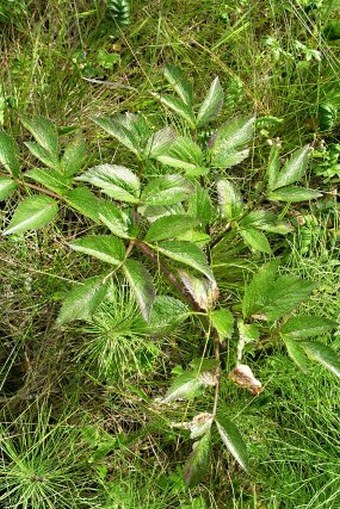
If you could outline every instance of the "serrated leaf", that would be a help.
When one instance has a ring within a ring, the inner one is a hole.
[[[340,379],[340,359],[338,355],[329,347],[325,345],[318,342],[312,341],[304,341],[300,343],[304,350],[309,357],[323,365],[324,367],[335,374]]]
[[[204,163],[202,151],[198,145],[189,137],[181,137],[172,143],[168,150],[157,157],[157,160],[163,164],[176,168],[187,170],[191,170],[202,167]]]
[[[167,65],[164,70],[164,76],[167,80],[171,86],[176,92],[184,103],[188,105],[192,105],[193,97],[192,88],[189,82],[185,78],[184,74],[181,69],[175,66]]]
[[[211,162],[214,167],[223,167],[227,168],[238,164],[248,156],[249,151],[243,147],[247,143],[252,139],[255,117],[248,119],[240,118],[224,124],[214,135],[210,141],[211,153]]]
[[[78,137],[69,144],[67,146],[64,152],[61,162],[61,170],[64,175],[68,176],[72,176],[78,173],[82,168],[85,163],[86,157],[86,144],[82,138]]]
[[[159,252],[172,259],[192,267],[202,273],[211,280],[214,281],[214,276],[208,264],[205,256],[201,249],[191,242],[181,241],[170,241],[166,242],[162,242],[157,245],[157,248]]]
[[[280,164],[279,155],[280,148],[279,144],[273,144],[270,152],[269,159],[265,175],[265,179],[267,182],[267,188],[270,192],[272,190],[275,182],[278,178],[280,168]]]
[[[249,471],[247,450],[246,446],[238,429],[233,422],[223,415],[219,414],[217,416],[216,423],[218,431],[223,442],[229,451],[244,470]]]
[[[129,232],[130,222],[129,218],[118,206],[111,202],[99,200],[98,204],[98,208],[99,220],[115,235],[122,238],[129,238],[130,236]]]
[[[161,402],[165,404],[170,403],[177,400],[187,399],[191,399],[195,398],[198,394],[200,389],[203,384],[201,380],[197,371],[187,371],[177,376],[164,397]]]
[[[217,192],[219,204],[223,215],[228,221],[238,218],[242,212],[243,206],[242,199],[240,193],[236,187],[231,181],[224,179],[220,179],[217,183]]]
[[[283,187],[271,192],[268,196],[269,201],[281,201],[294,203],[297,202],[307,201],[321,197],[322,193],[313,189],[306,188],[300,187]]]
[[[56,162],[58,159],[59,148],[58,141],[58,136],[57,129],[49,119],[40,116],[36,116],[30,119],[26,117],[21,117],[21,121],[25,127],[34,137],[38,144],[42,146],[50,155]]]
[[[176,325],[184,321],[190,314],[190,310],[186,304],[175,298],[168,296],[162,295],[160,296],[156,296],[150,315],[149,323],[150,333],[155,335],[155,331],[164,331],[169,329],[173,330]]]
[[[293,230],[292,229],[291,225],[283,221],[279,221],[275,213],[273,212],[261,209],[258,209],[247,214],[239,223],[241,228],[245,229],[252,228],[260,229],[266,231],[281,234],[286,234]]]
[[[191,193],[188,198],[188,214],[199,220],[202,224],[204,226],[210,223],[213,215],[213,209],[212,205],[208,191],[200,186],[196,186],[195,191]]]
[[[164,106],[170,109],[179,116],[183,118],[187,123],[190,128],[195,128],[195,119],[192,107],[188,105],[180,99],[170,95],[152,94],[155,95]]]
[[[15,181],[9,178],[4,177],[0,177],[0,201],[6,200],[10,195],[17,187],[17,185]]]
[[[87,182],[101,189],[106,194],[116,200],[131,203],[139,203],[140,185],[140,180],[133,172],[126,167],[108,164],[103,164],[94,167],[88,170],[79,177],[76,178],[76,180]]]
[[[320,316],[313,316],[299,315],[291,318],[282,326],[281,331],[284,334],[288,334],[292,338],[305,338],[317,336],[329,332],[337,326],[336,322],[334,322],[324,317]]]
[[[161,206],[177,204],[185,200],[192,190],[191,184],[180,175],[164,175],[150,181],[144,188],[142,193],[141,200],[145,205],[154,206]]]
[[[179,275],[186,289],[190,294],[201,309],[207,310],[213,306],[217,300],[219,292],[216,283],[210,280],[196,277],[194,275],[184,271],[180,270]]]
[[[66,202],[73,208],[78,211],[86,217],[90,218],[97,223],[99,222],[98,201],[96,197],[90,190],[85,187],[78,187],[69,192],[65,197]]]
[[[146,146],[145,151],[145,157],[156,158],[164,153],[168,152],[171,146],[177,137],[176,132],[173,127],[166,127],[155,132],[149,139]]]
[[[155,297],[155,290],[152,279],[149,273],[142,264],[135,260],[127,259],[123,267],[125,275],[134,294],[143,316],[146,321],[148,321],[150,313]]]
[[[277,278],[267,292],[267,301],[263,309],[269,321],[275,321],[288,314],[296,308],[300,304],[307,299],[315,287],[315,284],[308,281],[297,278],[294,276],[287,275],[285,276],[281,276]]]
[[[213,326],[216,330],[218,334],[220,341],[230,338],[233,332],[234,324],[234,319],[233,315],[229,310],[225,309],[218,309],[211,312],[210,316],[211,322]]]
[[[18,161],[18,153],[16,145],[14,141],[8,134],[3,131],[0,131],[0,162],[10,174],[16,177],[19,175],[20,167]]]
[[[8,227],[5,231],[3,235],[20,234],[26,231],[39,229],[49,223],[56,215],[58,211],[58,204],[52,199],[44,195],[36,195],[28,198],[21,202],[16,209]]]
[[[207,124],[218,116],[223,105],[224,93],[222,88],[218,77],[216,77],[212,83],[210,88],[206,96],[199,109],[197,116],[197,127],[203,126]]]
[[[269,242],[265,235],[260,231],[254,228],[249,228],[245,229],[240,229],[240,233],[246,244],[251,248],[256,251],[262,252],[264,253],[271,254],[272,252]]]
[[[52,191],[62,195],[70,191],[70,178],[67,177],[54,170],[43,168],[34,168],[25,173],[25,177],[32,179],[32,180],[41,184],[48,189],[52,190]]]
[[[183,214],[184,215],[174,215],[164,216],[155,220],[151,225],[144,239],[148,242],[152,242],[159,241],[172,238],[175,238],[189,229],[197,226],[198,221],[191,217]]]
[[[33,142],[26,142],[24,143],[31,153],[45,165],[49,168],[54,169],[58,169],[59,167],[59,163],[58,158],[43,147],[37,143]]]
[[[307,168],[308,158],[310,150],[310,146],[306,145],[301,149],[296,150],[291,156],[289,160],[285,163],[274,182],[273,181],[272,190],[287,186],[301,179]]]
[[[104,299],[107,291],[108,282],[104,283],[102,275],[86,280],[83,284],[79,285],[70,291],[64,300],[58,317],[57,322],[60,325],[77,320],[86,320],[90,319],[97,308]]]
[[[298,367],[305,373],[306,373],[308,369],[307,364],[307,358],[305,353],[301,345],[300,341],[295,341],[289,337],[285,336],[283,338],[289,356]]]
[[[106,262],[114,265],[118,265],[123,262],[125,255],[125,246],[121,240],[109,235],[90,235],[74,241],[68,244],[73,250],[87,254]]]
[[[277,275],[278,263],[275,261],[262,266],[257,273],[246,287],[242,301],[242,310],[244,318],[249,317],[262,310],[267,300],[267,294],[273,283]]]
[[[191,488],[197,485],[202,479],[206,473],[208,468],[210,456],[211,444],[210,436],[210,432],[207,432],[200,440],[194,443],[194,447],[192,452],[184,468],[184,478],[187,486]]]

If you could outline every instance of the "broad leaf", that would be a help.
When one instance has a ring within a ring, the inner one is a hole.
[[[38,144],[42,146],[52,157],[56,162],[58,159],[59,148],[58,141],[58,135],[57,130],[53,124],[49,119],[37,116],[30,119],[26,117],[22,117],[21,120],[23,124],[31,133],[34,137]]]
[[[296,308],[300,304],[307,299],[315,287],[315,284],[305,280],[300,279],[294,276],[287,275],[285,276],[281,276],[276,279],[270,288],[267,294],[267,301],[263,309],[263,310],[269,321],[275,321],[288,314]]]
[[[87,280],[82,284],[77,286],[69,292],[63,302],[61,310],[58,317],[57,322],[60,325],[76,320],[86,320],[90,319],[97,308],[104,299],[107,291],[108,282],[104,283],[102,275]]]
[[[253,134],[254,118],[248,119],[240,118],[224,124],[215,134],[210,141],[211,153],[212,157],[211,161],[213,166],[225,168],[238,164],[248,156],[249,152],[244,147],[252,138]]]
[[[187,486],[192,488],[198,484],[202,479],[206,473],[208,469],[210,457],[211,443],[210,430],[198,441],[194,443],[193,447],[193,451],[189,457],[184,469],[184,478]]]
[[[213,209],[209,194],[207,190],[197,185],[195,191],[191,193],[188,199],[188,214],[199,220],[202,224],[204,226],[210,223],[213,215]]]
[[[320,316],[313,316],[299,315],[291,318],[285,323],[281,329],[282,334],[288,334],[292,338],[305,338],[318,336],[328,332],[335,328],[337,324],[334,322],[324,317]]]
[[[156,206],[172,205],[184,201],[192,190],[192,185],[180,175],[164,175],[166,176],[161,176],[150,181],[144,188],[142,193],[141,200],[145,205]]]
[[[242,302],[242,311],[245,318],[253,315],[261,311],[267,301],[267,295],[269,290],[274,282],[277,275],[278,266],[277,262],[270,262],[270,263],[263,265],[254,277],[250,283],[246,286]]]
[[[309,154],[310,150],[310,146],[306,145],[301,149],[295,151],[287,162],[286,162],[273,183],[272,188],[274,190],[283,187],[287,186],[301,179],[307,168]]]
[[[175,91],[178,94],[182,101],[188,105],[192,105],[193,97],[192,88],[189,82],[185,78],[184,74],[180,68],[171,65],[167,65],[164,70],[164,76]]]
[[[213,326],[216,330],[221,341],[230,338],[232,334],[234,326],[234,318],[232,314],[229,310],[225,309],[218,309],[211,312],[210,316],[211,322]]]
[[[17,177],[19,174],[20,167],[18,161],[18,153],[17,148],[14,141],[8,134],[3,131],[0,131],[0,162],[12,176]]]
[[[15,181],[9,178],[4,177],[0,177],[0,201],[6,200],[10,195],[17,187],[17,185]]]
[[[65,199],[70,206],[74,209],[78,211],[86,217],[90,218],[97,223],[99,222],[98,205],[98,201],[96,197],[90,190],[85,187],[78,187],[69,192],[65,197]]]
[[[241,228],[244,229],[252,228],[259,229],[270,232],[281,234],[286,234],[293,230],[290,224],[283,221],[278,220],[275,213],[267,210],[259,209],[248,213],[239,223]]]
[[[195,119],[192,107],[188,105],[180,99],[170,95],[152,94],[158,98],[161,103],[166,107],[170,109],[179,116],[183,118],[186,122],[190,128],[195,128]]]
[[[126,213],[121,210],[117,205],[111,202],[98,200],[98,206],[99,220],[115,235],[119,237],[126,238],[130,238],[129,230],[130,226],[130,222],[129,218]]]
[[[207,276],[210,280],[214,281],[214,276],[201,249],[191,242],[181,241],[169,241],[167,242],[162,242],[157,245],[159,252],[172,259],[192,267]]]
[[[161,155],[157,157],[158,161],[169,166],[186,170],[194,169],[198,167],[202,167],[204,163],[202,151],[198,145],[189,137],[182,137],[174,141],[166,152],[164,150]]]
[[[78,137],[67,146],[64,152],[61,162],[61,170],[64,175],[68,176],[72,176],[78,173],[82,168],[85,163],[86,159],[86,144],[82,138]]]
[[[222,414],[217,415],[216,424],[220,435],[223,442],[230,452],[245,471],[249,470],[248,463],[248,459],[247,450],[246,446],[238,429],[232,421],[227,418]]]
[[[173,127],[166,127],[159,130],[152,135],[148,140],[144,156],[152,158],[156,158],[161,155],[168,152],[171,146],[177,137],[176,132]]]
[[[265,179],[267,182],[267,188],[270,192],[273,188],[274,184],[278,178],[280,168],[280,164],[279,155],[280,148],[279,144],[273,144],[270,152],[269,159],[265,175]]]
[[[199,127],[203,126],[207,124],[214,119],[219,113],[223,105],[224,93],[222,88],[218,77],[213,81],[209,90],[206,96],[199,109],[197,116],[197,126]]]
[[[151,276],[141,263],[131,259],[127,259],[123,267],[127,279],[131,288],[132,289],[143,316],[146,321],[148,321],[150,313],[155,297],[155,291]]]
[[[289,356],[300,369],[305,373],[306,373],[308,369],[307,362],[307,358],[303,348],[300,341],[296,341],[284,335],[283,339]]]
[[[262,252],[264,253],[271,254],[272,252],[270,245],[265,235],[260,231],[254,228],[249,228],[245,229],[240,229],[240,233],[246,244],[251,248],[256,251]]]
[[[62,195],[70,191],[71,187],[70,182],[70,178],[67,177],[54,170],[43,168],[34,168],[25,173],[25,177],[32,179],[32,180],[41,184],[48,189],[49,189],[58,194]]]
[[[329,347],[323,344],[317,342],[311,341],[305,341],[300,343],[302,347],[309,357],[323,365],[326,368],[332,372],[338,377],[340,378],[340,359],[338,355]]]
[[[321,197],[323,195],[320,192],[312,189],[300,187],[283,187],[272,192],[268,195],[268,199],[272,201],[281,201],[294,203],[297,202],[307,201]]]
[[[155,331],[161,331],[172,330],[178,324],[184,321],[190,314],[190,310],[187,305],[178,299],[168,296],[163,295],[159,296],[156,296],[151,312],[149,322],[150,333],[155,335]]]
[[[189,229],[197,227],[198,221],[191,217],[183,214],[184,215],[174,215],[164,216],[158,219],[152,223],[144,239],[148,242],[152,242],[159,241],[172,238],[175,238]]]
[[[241,196],[239,191],[231,181],[224,179],[222,179],[217,182],[217,191],[219,203],[223,216],[229,221],[238,218],[241,214],[243,209],[243,205]]]
[[[44,195],[35,195],[26,199],[20,203],[15,211],[13,216],[7,229],[5,230],[4,235],[15,234],[20,234],[26,231],[39,229],[49,223],[56,215],[58,211],[58,204],[52,199]]]
[[[197,371],[188,371],[183,373],[176,377],[174,381],[171,385],[161,402],[165,404],[170,403],[177,400],[188,399],[193,399],[198,395],[203,384]]]
[[[59,169],[59,162],[57,157],[53,154],[52,154],[46,149],[37,143],[33,142],[25,142],[26,147],[27,147],[34,156],[46,166],[52,169]]]
[[[185,271],[180,270],[179,275],[186,289],[193,298],[200,308],[206,310],[210,309],[215,304],[218,299],[219,293],[217,286],[215,282],[205,278],[198,278],[191,274]]]
[[[102,189],[103,192],[116,200],[131,203],[139,203],[140,183],[139,178],[130,170],[127,167],[108,164],[103,164],[94,167],[88,170],[79,177],[76,178],[76,180],[84,181]]]
[[[69,243],[70,247],[75,250],[95,257],[103,261],[114,265],[118,265],[123,262],[125,255],[125,247],[121,240],[109,235],[89,235],[87,236]]]

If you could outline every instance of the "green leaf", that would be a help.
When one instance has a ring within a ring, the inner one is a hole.
[[[98,205],[98,201],[96,197],[90,190],[85,187],[78,187],[69,192],[65,197],[65,199],[70,206],[85,216],[90,218],[97,223],[99,222]]]
[[[180,175],[164,175],[150,181],[144,188],[142,193],[141,200],[145,205],[155,206],[172,205],[184,201],[192,190],[192,185]]]
[[[214,119],[219,113],[223,105],[224,93],[222,88],[218,77],[216,77],[212,83],[210,88],[206,96],[199,109],[197,116],[197,127],[203,126],[207,124]]]
[[[307,358],[305,353],[300,343],[302,342],[293,340],[286,336],[283,337],[283,338],[288,354],[295,364],[305,373],[306,373],[308,369],[307,364]]]
[[[6,200],[10,195],[17,187],[17,185],[15,181],[9,178],[4,177],[0,177],[0,201]]]
[[[310,149],[310,145],[306,145],[301,149],[295,151],[290,158],[284,165],[273,184],[272,189],[275,190],[279,188],[284,187],[300,180],[305,172],[307,167]]]
[[[108,164],[103,164],[94,167],[88,170],[79,177],[76,178],[76,180],[87,182],[101,189],[106,194],[116,200],[131,203],[139,203],[140,185],[140,180],[133,172],[126,167]]]
[[[169,166],[186,170],[189,170],[202,167],[204,163],[202,151],[198,145],[189,137],[181,137],[172,143],[167,152],[164,152],[156,158],[160,162]]]
[[[211,153],[212,157],[211,162],[214,167],[221,168],[227,168],[238,164],[248,156],[250,152],[243,147],[252,139],[255,117],[248,119],[240,118],[225,124],[217,131],[210,141]]]
[[[216,330],[221,341],[230,338],[233,332],[234,324],[234,319],[233,315],[229,310],[225,309],[219,309],[211,312],[210,317],[213,326]]]
[[[20,203],[15,211],[13,216],[7,229],[5,230],[4,235],[15,234],[20,234],[26,231],[39,229],[49,223],[56,215],[58,211],[58,204],[50,198],[44,195],[35,195],[26,199]]]
[[[209,224],[212,218],[213,214],[213,209],[209,194],[209,192],[201,186],[197,185],[194,192],[190,193],[188,200],[188,214],[193,217],[200,221],[203,226]]]
[[[15,177],[19,176],[20,167],[18,161],[18,153],[17,148],[14,141],[8,134],[3,131],[0,131],[0,162],[11,175]]]
[[[192,243],[184,241],[170,241],[166,242],[163,242],[157,245],[157,248],[159,252],[172,259],[192,267],[207,276],[210,280],[214,281],[214,277],[212,272],[208,264],[204,254],[199,247]]]
[[[272,252],[270,245],[265,235],[260,231],[254,228],[249,228],[245,229],[240,229],[240,233],[245,242],[248,246],[256,251],[262,252],[264,253],[271,254]]]
[[[271,148],[269,159],[265,175],[265,179],[267,182],[267,188],[270,192],[272,190],[275,182],[278,178],[280,167],[279,153],[280,151],[280,145],[274,143]]]
[[[291,318],[285,323],[281,329],[282,334],[287,334],[293,339],[305,338],[318,336],[328,332],[335,328],[337,325],[336,323],[324,317],[320,316],[313,316],[299,315]]]
[[[155,297],[155,291],[151,276],[141,263],[131,259],[127,259],[123,267],[125,274],[130,286],[133,291],[143,316],[146,321],[148,321],[150,313]]]
[[[195,128],[195,119],[192,107],[188,105],[180,99],[177,99],[176,97],[168,95],[152,94],[158,98],[161,103],[166,107],[170,109],[178,115],[184,119],[190,128]]]
[[[130,222],[129,218],[126,213],[121,210],[118,206],[111,202],[99,200],[98,204],[99,220],[115,235],[122,238],[129,238],[130,236],[129,232]]]
[[[87,236],[69,243],[70,247],[75,250],[95,257],[103,261],[114,265],[118,265],[124,261],[125,253],[125,247],[121,240],[108,235],[89,235]]]
[[[171,385],[161,402],[165,404],[170,403],[177,400],[188,399],[192,399],[196,397],[199,393],[200,389],[203,384],[197,371],[188,371],[183,373],[176,377],[174,381]]]
[[[21,120],[26,129],[31,132],[38,144],[42,146],[52,157],[56,161],[58,161],[59,148],[58,139],[58,135],[57,130],[53,124],[49,119],[37,116],[30,119],[26,117],[21,117]]]
[[[248,213],[240,222],[240,227],[244,229],[253,228],[259,229],[270,232],[281,234],[286,234],[293,230],[290,224],[283,221],[279,221],[275,213],[267,210],[259,209]]]
[[[152,223],[144,239],[148,242],[152,242],[159,241],[171,238],[175,238],[188,230],[188,229],[193,228],[198,225],[198,221],[191,217],[183,214],[184,215],[173,215],[165,216],[161,217]]]
[[[242,311],[244,318],[250,317],[256,313],[262,311],[263,308],[267,301],[267,295],[277,275],[278,263],[275,261],[262,266],[249,284],[246,286],[242,302]]]
[[[81,137],[78,137],[67,146],[64,152],[61,162],[61,170],[63,174],[69,177],[74,175],[78,173],[82,168],[85,163],[86,159],[86,145],[84,141]]]
[[[168,152],[171,146],[177,137],[176,132],[173,127],[166,127],[159,130],[152,135],[149,139],[146,146],[144,156],[151,158],[156,158],[164,153]]]
[[[102,276],[97,276],[86,280],[83,284],[77,286],[69,292],[63,302],[61,310],[58,317],[57,322],[60,325],[77,320],[86,320],[90,319],[97,308],[104,299],[107,291],[108,282],[104,283]]]
[[[269,321],[275,321],[288,314],[296,308],[300,304],[307,299],[315,287],[315,284],[308,281],[302,280],[293,276],[287,275],[278,277],[272,284],[267,293],[267,301],[263,309]]]
[[[327,369],[334,373],[338,377],[340,378],[340,359],[338,355],[329,347],[323,344],[313,341],[305,341],[301,342],[301,346],[309,357],[323,365]]]
[[[184,477],[186,485],[190,488],[195,487],[202,479],[206,473],[208,469],[210,457],[211,445],[210,430],[199,441],[195,442],[193,446],[193,450],[184,468]]]
[[[176,325],[184,321],[190,314],[190,310],[186,304],[175,298],[168,296],[162,295],[160,296],[156,296],[151,312],[149,322],[149,327],[151,334],[155,334],[155,331],[160,331],[173,330]]]
[[[314,199],[321,197],[323,195],[320,192],[312,189],[300,187],[283,187],[272,192],[268,195],[268,199],[272,201],[296,202],[308,201]]]
[[[224,179],[220,179],[217,183],[217,192],[219,204],[223,215],[228,221],[238,218],[241,214],[243,209],[243,205],[241,196],[238,190],[231,181]]]
[[[248,464],[248,459],[247,450],[246,446],[238,429],[233,422],[223,415],[219,414],[217,416],[216,424],[221,438],[226,447],[243,469],[247,471],[249,469]]]
[[[184,103],[188,105],[192,105],[193,97],[192,88],[188,81],[185,78],[184,74],[181,69],[175,66],[167,65],[164,70],[164,76],[167,80],[171,86],[179,96]]]
[[[70,183],[70,178],[67,177],[54,170],[43,168],[34,168],[25,173],[25,177],[32,179],[32,180],[41,184],[48,189],[49,189],[58,194],[63,195],[68,192],[71,188]]]
[[[45,165],[50,168],[53,169],[59,169],[59,162],[57,157],[56,157],[43,147],[37,143],[33,142],[25,142],[26,147],[27,147],[34,156]]]
[[[185,271],[180,270],[179,275],[186,289],[190,294],[201,309],[207,310],[212,308],[216,302],[218,298],[218,289],[216,283],[201,277],[202,278],[197,278],[192,274]]]

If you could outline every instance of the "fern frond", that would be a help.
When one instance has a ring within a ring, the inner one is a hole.
[[[118,26],[127,25],[130,23],[130,4],[129,0],[107,0],[108,9],[113,17]]]

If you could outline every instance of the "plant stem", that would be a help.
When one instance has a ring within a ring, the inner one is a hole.
[[[220,340],[217,332],[214,328],[212,329],[214,342],[215,358],[217,363],[216,370],[216,382],[215,389],[214,402],[212,414],[214,419],[215,419],[217,411],[219,394],[220,382],[221,374],[221,370],[220,347]]]

